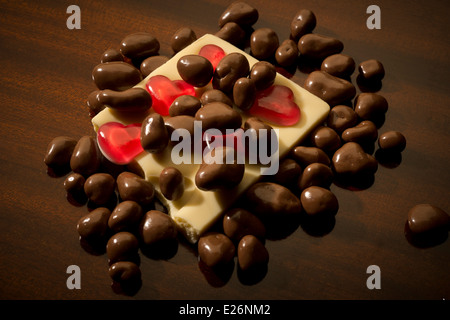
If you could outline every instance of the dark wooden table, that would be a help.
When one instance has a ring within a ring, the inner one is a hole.
[[[288,37],[290,21],[299,9],[308,8],[315,12],[318,20],[316,32],[339,38],[345,44],[344,53],[351,55],[357,63],[372,58],[382,61],[387,71],[380,93],[388,99],[390,107],[381,131],[399,130],[407,137],[408,144],[399,165],[393,168],[380,165],[373,184],[365,190],[355,191],[332,185],[331,189],[338,196],[340,208],[331,230],[322,236],[311,236],[301,226],[285,239],[266,243],[270,256],[267,274],[254,284],[242,281],[236,271],[224,282],[212,281],[200,271],[195,253],[189,246],[180,243],[177,253],[167,261],[141,257],[142,288],[132,297],[115,293],[110,286],[106,255],[91,255],[79,243],[76,228],[77,220],[87,212],[86,206],[76,207],[68,202],[62,185],[64,177],[50,177],[43,160],[47,145],[55,136],[66,135],[76,138],[93,134],[85,101],[89,93],[95,89],[90,73],[108,47],[117,47],[124,35],[144,30],[155,35],[161,43],[160,54],[171,55],[170,37],[179,27],[190,26],[198,36],[218,31],[217,20],[229,2],[213,0],[91,1],[76,1],[81,11],[81,29],[69,30],[66,25],[68,3],[59,1],[2,1],[0,5],[0,102],[0,299],[413,299],[450,299],[450,240],[428,248],[416,248],[405,239],[404,230],[408,210],[417,203],[430,203],[450,212],[450,163],[449,104],[450,38],[448,24],[449,3],[442,1],[375,1],[381,10],[381,30],[369,30],[366,26],[368,1],[247,1],[259,10],[260,17],[255,27],[272,27],[283,41]],[[68,290],[66,269],[71,265],[78,265],[81,271],[81,289]],[[370,289],[366,286],[367,268],[376,264],[381,270],[381,289]],[[297,70],[295,81],[302,85],[307,75]]]

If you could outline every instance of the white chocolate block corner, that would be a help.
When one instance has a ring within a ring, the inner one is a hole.
[[[244,177],[239,186],[231,190],[213,192],[199,190],[195,185],[194,179],[199,165],[193,164],[174,165],[171,159],[171,151],[169,147],[161,154],[152,154],[145,152],[141,153],[134,161],[139,166],[146,179],[154,184],[159,198],[168,209],[170,215],[179,226],[180,230],[191,243],[195,243],[201,235],[213,225],[226,209],[230,207],[245,190],[260,178],[260,168],[256,165],[246,165]],[[277,73],[275,84],[283,85],[290,88],[294,94],[294,100],[301,110],[301,117],[298,123],[289,127],[271,125],[274,129],[278,129],[279,135],[279,152],[280,158],[284,157],[292,147],[299,144],[308,134],[312,129],[323,122],[329,113],[329,105],[325,102],[285,77]],[[145,88],[146,80],[156,75],[164,75],[172,80],[181,79],[177,71],[176,64],[180,57],[189,54],[198,54],[201,48],[208,44],[215,44],[222,48],[226,53],[239,52],[247,57],[250,67],[259,61],[238,48],[225,41],[207,33],[192,44],[176,54],[170,60],[150,74],[141,82],[135,86]],[[184,175],[186,188],[182,197],[176,201],[167,201],[159,191],[159,177],[161,170],[168,166],[176,166]],[[126,118],[110,109],[106,108],[91,120],[96,131],[105,123],[115,121],[125,125],[143,121],[132,116]],[[246,119],[245,114],[242,121]]]

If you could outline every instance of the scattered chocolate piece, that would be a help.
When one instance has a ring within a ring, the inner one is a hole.
[[[246,271],[258,266],[265,265],[269,262],[269,254],[266,248],[260,240],[256,237],[252,235],[246,235],[239,241],[237,253],[239,266],[241,270]]]
[[[237,111],[226,104],[219,102],[212,102],[205,105],[196,112],[195,119],[202,122],[202,126],[203,130],[216,129],[225,131],[225,129],[236,129],[240,128],[242,123],[242,119],[241,115]]]
[[[168,134],[171,138],[172,141],[174,137],[172,135],[175,129],[186,129],[189,133],[192,138],[194,135],[194,124],[195,118],[191,116],[185,115],[178,115],[180,116],[175,116],[169,117],[165,119],[165,124]]]
[[[108,226],[108,222],[111,212],[108,208],[103,207],[99,207],[90,212],[84,216],[80,218],[77,224],[77,230],[80,236],[85,239],[92,240],[101,240],[105,238],[109,230]]]
[[[148,91],[142,88],[132,88],[122,91],[115,91],[107,89],[101,90],[97,97],[99,103],[106,107],[111,108],[119,112],[143,112],[149,109],[152,103],[152,99]]]
[[[256,23],[259,17],[259,13],[255,8],[244,2],[236,1],[229,5],[222,14],[219,19],[218,25],[221,29],[227,22],[234,22],[243,27],[249,27]]]
[[[207,162],[206,161],[201,164],[195,176],[195,183],[198,188],[204,191],[214,191],[222,189],[229,189],[238,185],[241,181],[244,175],[245,168],[245,164],[234,161],[234,163],[227,163],[227,153],[231,152],[235,153],[234,149],[225,147],[221,148],[215,148],[210,151],[208,156],[215,159],[211,161]]]
[[[356,97],[354,105],[354,109],[357,114],[361,119],[366,120],[378,121],[380,118],[384,116],[388,109],[388,103],[386,99],[381,95],[376,93],[365,92],[361,93]]]
[[[276,69],[274,65],[266,61],[259,61],[254,64],[251,69],[249,77],[253,80],[258,91],[263,90],[272,86],[275,80],[276,74]]]
[[[290,33],[292,40],[297,41],[304,35],[312,32],[316,26],[316,17],[314,13],[310,10],[306,9],[301,9],[303,10],[298,11],[292,20],[290,26]]]
[[[138,83],[142,80],[142,75],[140,71],[132,65],[128,63],[121,61],[113,61],[115,62],[101,63],[95,67],[92,73],[92,78],[97,87],[101,90],[108,89],[116,91],[121,91],[129,89]]]
[[[358,116],[354,110],[348,106],[342,105],[338,105],[331,108],[331,109],[327,119],[327,126],[335,130],[339,134],[343,132],[347,128],[353,127],[357,124],[358,120]]]
[[[255,100],[256,94],[256,87],[254,81],[250,78],[244,77],[237,80],[233,87],[233,99],[236,106],[240,109],[244,111],[250,109],[253,105]]]
[[[89,136],[82,136],[78,141],[73,151],[72,155],[70,159],[70,166],[72,170],[76,173],[81,174],[85,176],[89,176],[96,173],[101,163],[101,154],[97,147],[97,145],[93,138]]]
[[[275,53],[275,59],[280,66],[285,67],[289,67],[293,65],[297,62],[298,54],[299,56],[299,51],[297,45],[293,40],[289,39],[286,40],[285,39],[277,49]]]
[[[397,131],[389,131],[380,135],[378,139],[378,144],[380,148],[386,151],[391,152],[402,152],[406,147],[406,139],[403,134]]]
[[[139,59],[146,58],[158,54],[160,48],[160,44],[158,40],[152,35],[148,33],[144,32],[138,32],[126,36],[121,42],[120,47],[120,52],[126,57],[130,59]]]
[[[65,189],[67,193],[77,196],[82,195],[84,194],[84,190],[85,178],[83,175],[76,173],[72,173],[66,177],[63,184]]]
[[[334,76],[346,79],[352,75],[355,70],[355,62],[353,58],[344,54],[340,53],[331,55],[324,59],[321,65],[321,70],[326,72]]]
[[[330,165],[330,159],[326,153],[321,149],[316,147],[298,146],[293,149],[291,155],[295,161],[296,160],[300,165],[300,166],[304,168],[310,164],[318,162],[326,165]]]
[[[231,107],[233,106],[233,102],[231,100],[225,93],[220,90],[216,89],[211,89],[206,91],[202,94],[202,95],[200,99],[202,105],[205,105],[212,102],[221,102]]]
[[[408,220],[407,220],[410,231],[414,234],[420,234],[435,231],[442,229],[447,231],[450,226],[450,215],[448,214],[440,208],[430,204],[418,204],[411,208],[408,213]]]
[[[48,144],[46,153],[44,158],[44,162],[47,166],[54,167],[61,167],[68,166],[71,158],[76,146],[78,141],[70,137],[64,136],[60,136],[55,138]]]
[[[331,55],[339,53],[343,50],[344,47],[342,42],[340,40],[330,37],[324,35],[308,33],[304,35],[299,39],[298,46],[299,51],[301,56],[303,56],[309,59],[318,60],[322,60]]]
[[[113,235],[108,241],[106,247],[106,252],[108,257],[111,264],[120,261],[134,261],[138,253],[139,246],[139,242],[135,235],[127,231],[122,231]]]
[[[108,48],[102,55],[100,61],[102,63],[104,63],[116,61],[124,61],[124,57],[123,56],[119,50],[112,48]]]
[[[134,201],[138,203],[142,206],[145,206],[151,204],[154,198],[155,191],[154,187],[151,183],[137,175],[133,173],[129,172],[123,172],[118,175],[116,181],[118,190],[120,197],[122,201],[129,200]]]
[[[279,46],[279,39],[277,33],[273,30],[269,28],[259,28],[254,31],[251,35],[250,40],[250,44],[251,54],[257,59],[261,60],[265,60],[274,57],[274,55]]]
[[[364,147],[371,144],[377,140],[378,136],[378,130],[376,126],[373,122],[369,120],[362,121],[355,126],[347,129],[342,133],[342,140],[346,142],[354,142],[358,143]]]
[[[246,34],[244,29],[236,23],[234,22],[228,22],[214,35],[238,47],[242,45],[244,42]]]
[[[93,90],[88,96],[86,103],[89,109],[92,116],[94,116],[105,108],[105,107],[99,100],[99,96],[102,91],[103,90]]]
[[[232,91],[235,82],[240,78],[248,76],[250,69],[249,63],[246,57],[240,53],[235,52],[227,55],[223,58],[221,60],[217,66],[213,76],[212,84],[214,89],[218,89],[224,92],[224,93],[228,93]]]
[[[223,223],[223,229],[225,234],[232,240],[237,242],[241,240],[244,236],[248,235],[252,235],[259,238],[263,239],[265,236],[266,230],[264,225],[259,218],[250,212],[244,209],[240,208],[235,208],[228,211],[224,214]]]
[[[142,242],[147,246],[162,244],[167,241],[171,241],[176,239],[178,233],[177,228],[175,224],[171,218],[166,214],[160,211],[156,210],[149,210],[145,215],[141,222],[139,229],[139,234]]]
[[[292,159],[286,158],[281,161],[278,172],[274,176],[274,181],[279,184],[286,186],[293,186],[302,172],[302,169],[298,163]]]
[[[235,255],[236,250],[234,245],[232,241],[225,235],[221,233],[215,232],[211,232],[206,234],[201,237],[198,242],[198,253],[200,260],[204,262],[208,267],[212,268],[217,266],[226,264],[232,261]]]
[[[372,155],[365,153],[364,149],[356,142],[348,142],[338,149],[333,156],[332,161],[332,167],[335,173],[338,175],[351,177],[374,174],[378,168],[378,162]]]
[[[304,210],[308,215],[313,216],[334,215],[337,213],[339,206],[338,201],[335,195],[330,190],[317,186],[312,186],[303,190],[301,194],[301,203]]]
[[[208,84],[211,80],[214,72],[213,67],[210,61],[206,58],[202,56],[198,55],[187,55],[180,58],[177,63],[177,69],[182,79],[186,82],[196,87],[202,87]]]
[[[375,82],[380,81],[384,78],[385,74],[385,70],[383,65],[380,61],[373,59],[372,59],[361,62],[358,67],[359,74],[366,80],[371,82]]]
[[[155,70],[169,60],[169,58],[165,56],[161,56],[159,55],[157,56],[153,56],[149,57],[142,61],[141,65],[140,66],[140,70],[144,78],[145,77],[146,77]]]
[[[141,219],[143,215],[142,207],[136,202],[127,200],[128,201],[123,201],[116,205],[109,218],[108,223],[109,228],[114,232],[125,231],[133,231]]]
[[[189,95],[183,95],[176,98],[171,105],[169,109],[169,114],[172,118],[173,117],[181,115],[195,116],[195,113],[201,108],[202,104],[200,100],[197,97]]]
[[[104,205],[110,200],[114,193],[115,189],[115,180],[110,174],[106,173],[94,173],[86,179],[86,181],[84,185],[84,189],[85,193],[89,200],[98,205]]]
[[[338,149],[341,145],[341,141],[339,136],[335,130],[329,127],[325,126],[318,126],[311,132],[310,137],[311,142],[313,146],[324,150],[327,154],[331,154]]]
[[[128,282],[138,280],[140,280],[141,276],[141,271],[138,265],[133,262],[129,261],[119,261],[112,264],[109,268],[108,273],[112,280],[119,282]]]
[[[144,119],[141,129],[141,134],[140,138],[142,147],[145,150],[150,153],[159,153],[165,149],[169,142],[169,135],[163,118],[160,114],[156,113],[152,113]]]
[[[301,191],[309,187],[313,186],[317,186],[325,188],[329,188],[333,180],[334,176],[331,168],[328,166],[321,163],[312,163],[306,167],[303,171],[298,180],[298,186]]]
[[[174,167],[165,167],[161,172],[159,179],[159,184],[161,192],[166,199],[174,201],[178,199],[183,195],[184,191],[184,178],[182,174],[179,170]]]
[[[182,27],[177,30],[173,35],[171,39],[170,43],[172,50],[176,53],[180,51],[192,43],[196,40],[197,40],[197,37],[194,31],[190,28],[186,27]]]
[[[331,75],[323,71],[312,71],[309,75],[305,81],[304,88],[328,103],[332,107],[336,105],[343,104],[349,101],[354,97],[356,93],[356,89],[353,84],[348,81]]]

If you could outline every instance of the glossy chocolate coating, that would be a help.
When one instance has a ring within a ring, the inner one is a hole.
[[[201,164],[195,176],[195,184],[200,190],[207,191],[214,191],[222,189],[229,189],[238,185],[243,179],[245,168],[245,164],[234,161],[234,163],[227,163],[227,152],[234,152],[234,149],[231,150],[224,147],[222,148],[215,148],[211,150],[210,155],[219,160],[211,163],[205,162]]]
[[[161,172],[159,179],[159,184],[161,192],[167,200],[172,200],[174,201],[178,199],[183,195],[184,191],[184,187],[185,187],[183,174],[179,170],[174,167],[165,167]]]
[[[355,62],[353,58],[344,54],[340,53],[331,55],[324,59],[321,65],[321,70],[326,72],[334,76],[342,78],[347,78],[351,76],[355,70]]]
[[[169,137],[173,138],[172,137],[172,134],[174,130],[179,129],[187,129],[192,138],[194,135],[194,124],[195,118],[191,116],[185,115],[178,115],[180,116],[176,116],[170,117],[165,119],[165,125],[167,129]]]
[[[356,93],[356,89],[353,84],[348,81],[331,75],[325,72],[321,71],[312,71],[309,75],[305,81],[304,88],[317,96],[328,103],[332,107],[336,105],[342,104],[349,101],[354,97]]]
[[[232,91],[235,82],[240,78],[248,76],[250,69],[249,63],[246,57],[240,53],[235,52],[227,55],[219,62],[214,73],[212,83],[214,89],[218,89],[224,92],[224,93],[228,93]]]
[[[118,91],[122,91],[131,88],[142,80],[142,75],[140,71],[132,65],[128,63],[120,61],[115,61],[113,62],[103,63],[96,66],[92,73],[92,78],[98,89],[102,90],[107,89]]]
[[[220,17],[218,23],[218,24],[221,29],[226,23],[230,22],[234,22],[241,26],[249,27],[253,25],[258,20],[259,16],[258,10],[243,1],[237,1],[230,4],[225,10]]]
[[[86,180],[84,176],[80,174],[76,173],[72,173],[66,177],[63,184],[65,189],[67,193],[69,193],[73,195],[83,195],[84,193],[84,185]]]
[[[278,172],[274,176],[274,181],[279,184],[286,186],[293,185],[301,174],[303,169],[301,167],[295,160],[288,158],[281,160]]]
[[[343,176],[354,177],[360,175],[368,175],[373,174],[377,171],[378,167],[378,163],[376,159],[371,155],[366,153],[363,149],[358,143],[354,142],[348,142],[338,149],[333,156],[332,161],[332,167],[334,171],[338,175]]]
[[[132,88],[122,91],[115,91],[107,89],[100,91],[98,98],[99,102],[106,107],[108,107],[120,112],[143,112],[149,109],[152,103],[152,99],[148,91],[142,88]]]
[[[183,95],[176,98],[171,105],[169,109],[169,114],[172,118],[173,117],[181,115],[195,116],[195,113],[201,108],[202,104],[200,100],[197,97],[189,95]]]
[[[328,166],[321,163],[312,163],[306,167],[303,171],[301,175],[298,180],[298,186],[301,191],[311,186],[319,186],[325,188],[329,188],[333,180],[334,175],[333,174],[332,169]]]
[[[223,265],[232,261],[235,255],[236,251],[235,247],[232,241],[225,235],[221,233],[211,232],[204,235],[199,239],[198,244],[198,253],[200,260],[204,262],[207,266],[212,268],[216,266]]]
[[[250,77],[254,82],[257,90],[263,90],[269,87],[274,83],[276,75],[276,69],[274,65],[268,62],[264,61],[260,61],[255,63],[252,67],[250,71]]]
[[[253,235],[257,237],[262,239],[265,237],[266,231],[264,224],[262,223],[260,219],[250,212],[244,209],[240,208],[235,208],[228,211],[224,214],[223,223],[222,223],[224,232],[228,237],[234,241],[238,242],[243,237],[247,235]]]
[[[342,140],[346,142],[355,142],[363,145],[375,142],[378,137],[378,130],[376,126],[371,120],[366,120],[361,122],[355,126],[347,129],[342,133]]]
[[[187,55],[180,58],[177,63],[177,68],[178,72],[183,80],[188,83],[196,87],[202,87],[208,84],[211,80],[214,72],[213,67],[210,61],[204,57],[199,55]]]
[[[159,243],[170,240],[176,239],[178,233],[177,228],[174,222],[170,216],[160,211],[156,210],[149,210],[144,216],[141,222],[139,229],[139,233],[141,241],[146,245],[151,245]]]
[[[339,136],[334,129],[326,126],[318,126],[311,132],[310,136],[310,140],[313,146],[317,147],[323,150],[329,154],[333,152],[338,149],[341,145],[341,140]]]
[[[318,163],[322,163],[326,165],[330,165],[330,159],[326,153],[321,149],[316,147],[298,146],[293,149],[291,155],[294,160],[298,162],[303,169],[310,164],[318,162]]]
[[[135,258],[138,253],[139,246],[139,242],[135,235],[127,231],[122,231],[113,235],[108,241],[106,247],[106,252],[111,264],[118,261],[131,261]]]
[[[246,271],[259,266],[267,264],[269,260],[269,254],[266,248],[260,240],[256,237],[252,235],[245,235],[241,240],[238,245],[237,255],[238,257],[238,263],[241,270]]]
[[[127,200],[128,201],[123,201],[116,205],[109,218],[108,223],[109,228],[114,232],[124,231],[128,230],[132,230],[139,222],[143,215],[142,207],[136,202]]]
[[[358,67],[359,74],[366,80],[371,81],[380,81],[384,78],[385,74],[385,70],[383,64],[379,61],[375,59],[372,59],[361,62]]]
[[[165,149],[169,142],[169,135],[163,118],[160,114],[156,113],[152,113],[144,119],[141,129],[141,134],[140,138],[143,149],[150,153],[160,153]]]
[[[450,226],[450,215],[448,214],[440,208],[430,204],[418,204],[411,208],[408,213],[408,218],[407,222],[410,230],[413,234],[419,234],[436,231],[442,229],[447,231]]]
[[[138,280],[141,278],[141,271],[138,265],[133,262],[129,261],[119,261],[112,264],[109,268],[108,273],[112,280],[119,282],[128,282]]]
[[[299,51],[300,55],[310,59],[317,60],[321,60],[331,55],[339,53],[343,50],[344,47],[342,42],[337,39],[323,35],[310,33],[304,35],[299,39],[298,46]]]
[[[120,46],[120,50],[123,55],[131,59],[139,59],[146,58],[150,56],[158,54],[160,47],[159,41],[152,35],[148,33],[144,32],[138,32],[126,36],[121,42]]]
[[[97,145],[93,138],[89,136],[82,136],[78,141],[73,151],[70,161],[70,165],[71,169],[75,172],[83,175],[88,176],[97,172],[101,162],[101,154],[97,147]]]
[[[106,173],[95,173],[88,177],[84,185],[84,190],[86,195],[90,200],[96,204],[101,205],[106,204],[112,197],[115,190],[115,180],[110,174]]]
[[[354,105],[354,109],[357,114],[361,119],[374,121],[379,119],[384,116],[388,109],[388,103],[386,99],[382,95],[375,93],[367,92],[363,92],[365,93],[361,93],[356,97]]]
[[[350,107],[345,105],[338,105],[331,108],[327,120],[327,126],[333,129],[338,133],[342,133],[346,129],[352,127],[356,125],[358,121],[358,116],[354,110]]]
[[[338,201],[336,197],[330,190],[317,186],[312,186],[303,190],[301,194],[301,202],[304,210],[307,214],[312,216],[325,215],[333,215],[337,213],[339,206]]]
[[[299,51],[297,45],[293,40],[289,39],[286,40],[285,39],[277,49],[275,53],[275,58],[277,62],[280,66],[287,67],[294,65],[297,61],[298,55],[299,55]]]
[[[297,41],[304,35],[312,32],[316,26],[316,22],[317,22],[315,14],[311,10],[305,9],[301,9],[303,10],[298,11],[292,20],[290,26],[290,32],[291,38]]]
[[[124,58],[122,54],[119,50],[112,48],[108,48],[102,55],[100,61],[102,63],[104,63],[116,61],[124,61]]]
[[[90,212],[84,216],[80,218],[77,224],[77,230],[80,236],[85,239],[92,239],[101,240],[106,236],[109,229],[108,226],[108,221],[111,214],[110,210],[104,207],[99,207]]]
[[[138,203],[142,206],[148,205],[153,202],[155,192],[154,187],[152,184],[139,176],[133,173],[129,172],[123,172],[119,174],[116,180],[118,190],[120,197],[123,201],[128,200],[134,201]]]
[[[247,204],[254,214],[264,221],[272,221],[299,214],[302,210],[300,201],[290,190],[283,186],[272,182],[260,182],[251,186],[246,193]]]
[[[233,99],[236,106],[240,109],[244,111],[250,109],[253,105],[255,100],[256,94],[256,87],[254,82],[251,78],[244,77],[237,80],[233,87]]]
[[[88,96],[86,103],[90,111],[91,115],[95,115],[97,114],[105,108],[105,107],[99,100],[99,96],[102,91],[103,90],[93,90]]]
[[[195,33],[191,28],[185,27],[181,27],[174,33],[171,39],[170,44],[170,45],[175,54],[176,53],[180,51],[192,43],[196,40],[197,40],[197,37]]]
[[[406,140],[405,136],[401,133],[397,131],[389,131],[380,135],[378,139],[378,146],[382,149],[391,152],[402,152],[406,147]]]
[[[279,39],[277,33],[273,30],[269,28],[259,28],[254,31],[251,35],[250,40],[250,44],[251,54],[257,59],[261,60],[265,60],[273,57],[275,53],[279,46]]]
[[[241,127],[242,121],[241,115],[237,111],[226,104],[219,102],[213,102],[205,105],[196,112],[195,119],[202,122],[202,126],[203,130],[212,129],[212,128],[222,130],[225,132],[225,129],[236,129]]]
[[[157,55],[159,56],[153,56],[149,57],[142,61],[141,65],[140,66],[140,70],[144,78],[145,77],[146,77],[155,70],[169,60],[169,58],[165,56]]]
[[[218,32],[214,35],[236,46],[241,46],[244,42],[246,35],[245,30],[235,22],[227,22]]]
[[[231,99],[224,93],[220,90],[216,89],[212,89],[205,91],[201,96],[200,100],[203,106],[204,105],[205,105],[212,102],[221,102],[226,104],[230,106],[231,108],[233,105],[233,103]]]
[[[78,141],[70,137],[64,136],[60,136],[55,138],[48,144],[45,156],[44,157],[44,162],[47,166],[54,167],[61,167],[69,165],[73,152]]]
[[[244,124],[244,131],[250,130],[254,131],[249,135],[249,139],[248,144],[246,141],[246,147],[248,152],[254,151],[258,155],[260,146],[265,145],[269,155],[276,151],[272,149],[272,138],[275,138],[277,136],[272,136],[272,127],[260,119],[256,117],[249,117]],[[251,145],[255,145],[257,146],[255,150],[252,150],[248,147]],[[251,157],[252,155],[248,153]]]

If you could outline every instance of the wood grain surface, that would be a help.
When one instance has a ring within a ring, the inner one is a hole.
[[[161,44],[160,54],[171,56],[170,39],[177,28],[189,26],[199,35],[218,31],[217,20],[229,2],[216,0],[185,0],[75,1],[81,10],[81,30],[69,30],[66,25],[68,1],[0,1],[0,261],[0,299],[156,299],[376,299],[435,299],[450,299],[450,240],[428,248],[416,248],[405,239],[404,229],[408,210],[418,203],[430,203],[450,212],[450,155],[449,106],[450,36],[448,25],[449,2],[443,1],[374,1],[381,8],[381,30],[369,30],[366,26],[368,1],[288,1],[248,0],[259,12],[259,19],[254,28],[267,27],[274,29],[282,40],[289,38],[289,26],[295,12],[306,7],[317,15],[316,32],[341,39],[345,53],[353,57],[357,63],[372,58],[382,61],[387,72],[380,93],[388,99],[389,109],[380,132],[397,129],[407,137],[407,146],[398,165],[394,167],[380,165],[373,184],[364,190],[351,190],[334,185],[330,187],[339,200],[340,208],[334,223],[324,235],[313,236],[300,226],[284,239],[266,242],[270,257],[267,273],[259,281],[249,282],[241,278],[236,269],[225,279],[202,273],[194,249],[181,242],[175,255],[167,260],[157,260],[141,255],[142,287],[132,296],[117,294],[111,287],[106,254],[91,255],[79,244],[76,223],[87,211],[86,206],[73,206],[67,199],[62,185],[64,178],[49,175],[43,160],[48,143],[56,136],[65,135],[76,138],[93,134],[86,102],[87,95],[95,89],[90,73],[105,50],[111,47],[117,48],[123,37],[136,31],[147,31],[156,36]],[[72,264],[81,268],[81,289],[68,290],[66,269]],[[369,265],[378,265],[381,271],[381,289],[368,289],[366,283]],[[307,75],[298,69],[293,79],[302,86]]]

